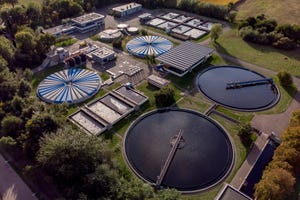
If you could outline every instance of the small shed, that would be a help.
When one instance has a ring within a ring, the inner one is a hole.
[[[153,74],[151,75],[147,78],[148,83],[153,85],[159,88],[162,88],[166,86],[171,82],[165,79],[160,77]]]

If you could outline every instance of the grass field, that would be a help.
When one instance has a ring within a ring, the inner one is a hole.
[[[217,40],[218,44],[213,45],[216,49],[219,52],[233,56],[250,63],[252,63],[262,67],[267,68],[276,72],[284,70],[296,76],[300,76],[300,50],[288,51],[279,50],[269,46],[264,46],[246,42],[237,34],[237,30],[233,29],[228,31],[221,35],[221,37]]]
[[[239,0],[203,0],[204,2],[208,2],[220,5],[226,5],[231,2],[235,3],[236,2]]]
[[[299,24],[300,26],[300,14],[299,9],[300,11],[300,5],[299,0],[245,0],[242,4],[238,6],[239,13],[238,11],[237,19],[245,18],[246,17],[251,16],[255,16],[260,14],[264,14],[268,17],[276,19],[279,23],[290,23]]]

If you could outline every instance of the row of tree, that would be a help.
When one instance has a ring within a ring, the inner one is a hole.
[[[280,145],[276,150],[274,154],[273,159],[268,165],[264,171],[262,178],[258,184],[256,184],[254,196],[258,199],[263,200],[275,199],[279,200],[283,200],[287,199],[293,193],[296,180],[296,176],[300,174],[300,110],[298,110],[293,113],[289,126],[282,136],[282,141]]]
[[[260,44],[267,45],[271,45],[277,48],[281,49],[290,50],[294,49],[298,47],[300,42],[300,26],[293,24],[288,24],[278,25],[276,21],[272,19],[267,19],[263,14],[256,17],[248,17],[247,19],[243,20],[239,23],[239,33],[242,38],[247,41]]]

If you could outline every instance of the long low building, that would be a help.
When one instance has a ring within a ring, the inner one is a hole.
[[[112,10],[114,14],[114,16],[120,17],[124,17],[132,14],[142,10],[142,5],[137,3],[133,3],[135,2],[127,4],[112,8]]]
[[[188,73],[189,72],[194,68],[199,65],[205,63],[207,59],[211,56],[214,50],[208,47],[191,42],[187,41],[176,47],[170,50],[164,54],[157,57],[156,60],[163,64],[165,70],[173,74],[181,77]]]
[[[50,28],[44,31],[55,36],[69,35],[75,33],[75,32],[84,33],[97,29],[104,29],[105,25],[105,16],[98,13],[93,12],[93,13],[86,14],[72,19],[71,18],[71,22],[65,25],[62,25]]]

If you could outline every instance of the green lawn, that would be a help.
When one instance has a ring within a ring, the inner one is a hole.
[[[260,113],[265,114],[274,114],[283,112],[287,109],[294,97],[297,91],[297,88],[293,86],[288,88],[284,88],[281,86],[277,77],[274,77],[273,79],[278,87],[280,91],[281,94],[279,102],[272,108],[265,111],[259,112],[260,115]]]
[[[276,19],[279,23],[286,23],[299,24],[300,26],[300,11],[299,13],[300,7],[299,0],[244,0],[238,8],[239,13],[238,11],[237,19],[245,18],[251,16],[256,16],[261,14],[265,14],[267,17]]]
[[[55,66],[54,66],[47,69],[46,69],[34,74],[32,81],[32,83],[33,89],[37,88],[38,84],[45,78],[49,75],[56,72],[61,70],[64,69],[64,65],[60,64]]]
[[[288,51],[278,50],[269,46],[264,46],[246,42],[239,36],[236,29],[235,29],[224,32],[218,40],[218,44],[213,44],[217,51],[226,54],[236,57],[247,62],[255,64],[262,67],[267,68],[276,72],[284,70],[296,76],[300,76],[300,50]]]
[[[254,114],[250,112],[243,112],[235,111],[225,108],[221,106],[219,106],[216,110],[236,120],[242,123],[250,123],[252,119],[254,116]]]
[[[36,3],[41,4],[43,3],[43,0],[19,0],[19,3],[24,5],[28,5],[30,3],[34,3],[32,2]]]
[[[59,42],[55,43],[56,48],[57,47],[61,47],[70,46],[76,43],[78,40],[74,38],[72,38]]]
[[[211,104],[198,98],[193,98],[188,96],[186,97],[185,97],[177,104],[179,108],[180,107],[185,108],[198,111],[202,113],[203,113],[208,109]]]

